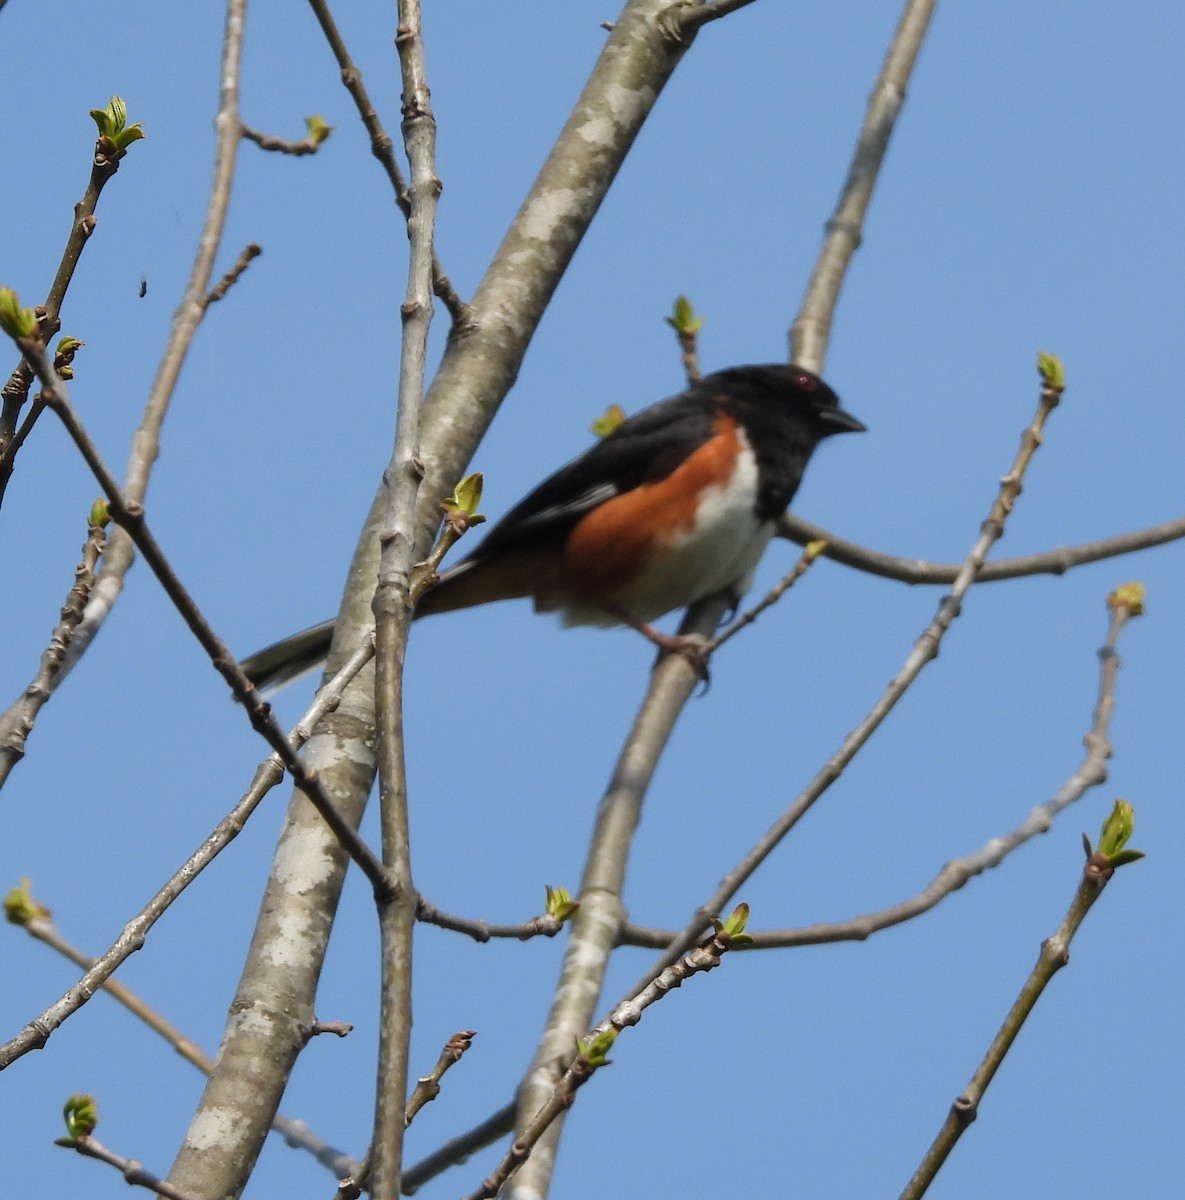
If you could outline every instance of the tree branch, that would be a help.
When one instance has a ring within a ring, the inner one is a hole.
[[[159,453],[162,427],[187,354],[207,309],[207,295],[226,220],[242,129],[238,113],[238,91],[246,0],[227,0],[220,78],[219,106],[214,120],[215,152],[209,199],[194,262],[138,426],[133,436],[122,489],[130,503],[141,504],[146,496],[152,468]],[[88,647],[116,601],[134,557],[133,543],[123,530],[115,530],[110,540],[87,609],[57,682],[61,682]]]
[[[1118,636],[1132,613],[1128,608],[1112,604],[1107,636],[1099,650],[1100,674],[1091,727],[1084,739],[1086,753],[1079,765],[1046,803],[1033,808],[1024,821],[1008,833],[994,838],[973,853],[945,864],[928,886],[919,893],[890,907],[836,923],[821,923],[794,929],[755,931],[742,950],[779,948],[861,940],[927,912],[979,874],[998,866],[1016,849],[1035,836],[1048,832],[1059,813],[1107,779],[1106,763],[1110,756],[1109,727],[1114,704],[1115,688],[1120,661],[1117,651]],[[675,932],[626,924],[621,930],[619,944],[664,949],[676,936]]]
[[[920,1200],[963,1132],[975,1119],[983,1096],[1036,1003],[1055,974],[1069,962],[1069,946],[1082,921],[1102,892],[1115,868],[1104,852],[1090,853],[1088,842],[1088,859],[1080,882],[1067,914],[1053,935],[1042,943],[1037,962],[967,1087],[955,1100],[939,1133],[899,1200]],[[1138,852],[1128,852],[1138,858]]]
[[[75,581],[61,609],[59,621],[41,658],[37,674],[21,695],[0,717],[0,789],[4,786],[13,768],[23,756],[26,742],[40,711],[52,693],[52,686],[78,625],[82,619],[85,605],[94,583],[94,570],[105,543],[105,516],[93,511],[87,539],[83,546],[81,563],[75,568]]]
[[[836,304],[850,260],[862,241],[863,223],[888,143],[904,101],[908,82],[932,15],[936,0],[907,0],[881,69],[870,96],[859,138],[837,206],[826,226],[825,239],[798,312],[790,328],[790,360],[821,374]]]
[[[388,500],[381,533],[381,557],[373,606],[376,623],[376,670],[375,693],[383,860],[395,886],[379,903],[381,982],[376,1100],[370,1154],[372,1190],[376,1196],[397,1196],[400,1185],[412,1014],[412,937],[418,901],[412,878],[403,720],[404,665],[413,605],[411,592],[416,502],[423,471],[419,459],[419,418],[423,392],[428,331],[433,313],[431,283],[434,224],[440,185],[435,168],[435,125],[425,67],[420,0],[399,0],[399,22],[396,39],[403,86],[403,137],[411,169],[408,281],[402,312],[403,324],[396,425],[391,458],[383,476]]]
[[[325,0],[308,0],[340,69],[342,82],[353,100],[370,139],[372,153],[382,166],[391,184],[397,204],[405,218],[410,218],[411,208],[406,186],[393,152],[392,140],[383,127],[364,85],[360,71],[351,58]],[[464,331],[469,325],[471,311],[452,286],[433,250],[432,257],[432,288],[448,311],[454,324],[454,334]]]
[[[27,1025],[18,1035],[0,1046],[0,1071],[30,1051],[42,1048],[52,1034],[67,1018],[84,1005],[124,961],[143,946],[147,933],[175,900],[240,832],[265,795],[285,777],[280,755],[272,754],[258,767],[250,787],[221,822],[160,889],[140,913],[128,923],[111,947],[91,964],[81,979],[52,1005]],[[373,653],[373,646],[361,647],[333,681],[321,691],[290,737],[292,749],[297,749],[308,736],[307,729],[339,704],[345,688]]]
[[[213,1061],[203,1050],[115,977],[107,977],[99,986],[172,1047],[178,1054],[207,1076],[213,1068]],[[271,1127],[290,1147],[305,1150],[338,1178],[358,1170],[358,1162],[311,1132],[304,1122],[277,1114]],[[86,972],[99,961],[81,952],[64,938],[53,922],[47,910],[42,908],[39,914],[15,923],[22,924],[29,936],[58,953]],[[260,797],[284,776],[279,763],[275,760],[273,777],[260,793]],[[6,902],[5,915],[13,921]],[[235,833],[241,830],[243,821],[239,821]]]
[[[1157,525],[1108,538],[1029,555],[994,560],[985,564],[976,577],[977,584],[1038,574],[1061,574],[1077,566],[1119,556],[1185,538],[1185,516]],[[884,554],[839,537],[789,512],[780,519],[778,535],[803,546],[813,541],[826,541],[822,556],[868,573],[912,584],[949,584],[957,577],[961,564],[942,564]]]

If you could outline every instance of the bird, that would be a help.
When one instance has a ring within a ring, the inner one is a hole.
[[[734,606],[749,588],[756,565],[798,487],[809,458],[821,440],[837,433],[865,431],[866,426],[842,408],[834,391],[814,373],[793,363],[737,366],[693,380],[685,390],[641,410],[547,478],[504,515],[465,559],[443,573],[418,604],[414,618],[506,599],[531,597],[537,612],[559,612],[564,625],[632,626],[664,650],[680,650],[685,640],[653,630],[650,622],[714,594],[726,594]],[[241,666],[256,687],[275,688],[319,664],[328,653],[334,622],[327,621],[282,640],[242,660]]]

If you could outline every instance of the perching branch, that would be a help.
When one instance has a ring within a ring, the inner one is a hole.
[[[426,396],[421,420],[421,455],[425,469],[415,527],[417,545],[428,545],[439,522],[438,502],[464,474],[470,457],[515,378],[539,320],[645,120],[686,48],[663,35],[655,22],[670,0],[629,0],[561,132],[472,298],[472,320],[464,336],[451,338]],[[197,1177],[212,1195],[238,1190],[249,1173],[299,1047],[299,1026],[287,1016],[310,1009],[342,882],[339,850],[299,800],[291,807],[269,879],[255,935],[232,1005],[219,1064],[202,1104],[237,1112],[233,1136],[200,1157],[182,1150],[188,1174],[173,1176],[180,1184]],[[306,749],[342,813],[359,820],[374,779],[373,695],[362,681],[344,697],[342,709]],[[336,624],[328,665],[332,670],[373,625],[372,603],[387,496],[381,489],[360,534]],[[272,949],[289,943],[286,930],[294,920],[308,933],[297,961]],[[267,1078],[252,1076],[250,1113],[235,1098],[251,1064],[268,1062]],[[317,865],[316,875],[291,871],[293,861]],[[247,1023],[242,1014],[258,1012],[261,1019]]]

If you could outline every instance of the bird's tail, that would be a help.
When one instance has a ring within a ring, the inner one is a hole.
[[[531,594],[527,581],[532,578],[531,564],[521,560],[491,561],[469,559],[442,574],[437,583],[420,599],[414,618],[441,612],[452,611],[498,600],[518,598]],[[242,660],[240,665],[253,684],[260,689],[275,690],[323,664],[328,654],[333,635],[334,623],[331,619],[284,638]]]
[[[253,684],[260,689],[274,690],[321,665],[327,657],[333,635],[334,621],[328,620],[282,639],[242,660],[240,665]]]

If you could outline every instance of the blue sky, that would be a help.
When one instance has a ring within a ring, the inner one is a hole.
[[[942,865],[1015,826],[1075,769],[1094,700],[1106,592],[1131,577],[1147,584],[1149,612],[1123,634],[1110,779],[1039,838],[921,919],[858,944],[739,956],[650,1011],[579,1099],[564,1135],[555,1195],[576,1200],[617,1192],[858,1197],[898,1194],[1075,891],[1083,830],[1094,834],[1116,795],[1132,800],[1144,860],[1108,887],[930,1196],[1177,1196],[1185,1173],[1181,1123],[1181,733],[1185,572],[1179,545],[1125,559],[973,591],[941,654],[855,763],[744,891],[758,928],[843,919],[916,893]],[[969,549],[1036,402],[1036,350],[1058,352],[1070,382],[997,553],[1021,555],[1180,516],[1185,251],[1179,228],[1185,14],[1169,6],[1007,3],[938,7],[837,313],[825,375],[870,432],[824,445],[794,508],[851,540],[897,554],[954,561]],[[354,539],[389,453],[407,239],[334,66],[305,8],[259,5],[249,15],[241,111],[253,127],[296,138],[313,111],[338,128],[321,155],[296,161],[243,147],[220,271],[252,240],[265,250],[226,302],[211,309],[183,372],[147,503],[151,524],[219,632],[242,653],[334,611]],[[678,353],[662,318],[681,291],[704,313],[703,366],[779,359],[898,10],[896,4],[760,2],[704,31],[674,76],[556,296],[503,411],[477,455],[491,517],[588,442],[587,423],[613,401],[632,411],[681,387]],[[148,131],[109,186],[65,310],[64,330],[84,340],[73,397],[105,455],[119,470],[187,274],[206,198],[222,22],[217,6],[58,3],[52,17],[16,0],[0,16],[10,54],[11,168],[0,196],[0,280],[32,303],[45,292],[86,177],[94,131],[86,112],[117,92]],[[442,909],[509,922],[538,912],[546,882],[576,887],[592,815],[646,681],[650,652],[630,632],[567,631],[516,603],[425,621],[412,638],[408,724],[416,885]],[[5,793],[0,885],[27,875],[75,944],[99,953],[244,790],[263,749],[141,564],[99,640],[43,715]],[[873,704],[932,615],[940,595],[821,562],[778,608],[720,654],[709,693],[687,706],[647,801],[625,898],[635,921],[679,925]],[[439,130],[439,255],[463,295],[473,288],[599,51],[613,6],[458,1],[425,7],[428,69]],[[55,1192],[126,1196],[117,1174],[52,1147],[66,1094],[97,1094],[106,1144],[164,1173],[202,1087],[198,1075],[102,996],[0,1080],[7,1176]],[[559,942],[482,946],[426,929],[417,944],[414,1071],[425,1071],[455,1029],[479,1029],[473,1050],[410,1132],[411,1161],[507,1100],[533,1046],[562,950]],[[164,918],[119,976],[209,1051],[216,1048],[287,796],[276,791],[232,847]],[[30,678],[69,584],[95,486],[60,430],[46,419],[22,454],[2,514],[6,706]],[[350,1039],[314,1042],[299,1063],[282,1109],[356,1154],[369,1134],[378,942],[367,888],[350,878],[318,998],[318,1016],[355,1023]],[[76,972],[12,929],[0,991],[0,1037],[7,1038],[73,981]],[[358,2],[337,15],[390,131],[399,122],[391,6]],[[304,1155],[269,1144],[247,1196],[330,1194],[331,1179]],[[431,1200],[470,1192],[494,1161],[490,1151],[422,1191]],[[626,949],[609,972],[606,1004],[639,976],[647,955]],[[776,543],[759,578],[774,581],[795,553]],[[307,686],[277,700],[288,721],[303,710]]]

